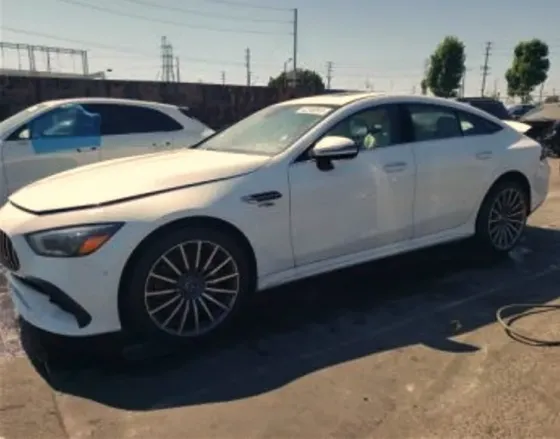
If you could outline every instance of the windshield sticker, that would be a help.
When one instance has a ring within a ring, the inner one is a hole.
[[[332,109],[328,107],[314,106],[310,106],[306,107],[302,107],[298,109],[296,113],[301,114],[307,114],[319,116],[324,116],[329,113]]]

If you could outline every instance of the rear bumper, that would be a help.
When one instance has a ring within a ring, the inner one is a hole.
[[[547,160],[544,160],[540,162],[536,172],[534,176],[533,181],[531,193],[531,213],[538,209],[544,202],[548,194],[549,189],[550,171],[551,173],[550,166]]]

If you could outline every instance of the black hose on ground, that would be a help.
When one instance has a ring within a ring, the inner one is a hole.
[[[512,327],[513,322],[521,318],[534,314],[552,311],[555,310],[560,310],[560,305],[547,305],[537,304],[521,303],[519,304],[512,304],[504,306],[498,309],[496,313],[496,319],[510,337],[515,340],[522,343],[533,346],[545,347],[556,346],[560,346],[560,340],[549,340],[537,338],[523,331]],[[506,317],[508,318],[503,317],[503,312],[512,309],[525,309],[526,311]]]

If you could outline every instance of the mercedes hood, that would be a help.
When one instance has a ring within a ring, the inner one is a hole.
[[[198,184],[244,175],[257,169],[269,160],[269,157],[193,149],[187,149],[106,161],[77,168],[51,176],[33,183],[12,194],[8,199],[17,206],[36,214],[91,207],[122,201],[140,196],[160,193],[168,190],[179,189]]]

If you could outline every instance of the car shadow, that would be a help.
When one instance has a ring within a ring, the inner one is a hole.
[[[210,343],[172,349],[145,345],[128,348],[126,359],[86,354],[96,342],[107,348],[110,342],[106,340],[70,341],[47,337],[23,325],[22,344],[39,371],[56,390],[127,410],[148,410],[229,401],[257,395],[276,389],[313,372],[362,357],[419,344],[456,355],[462,355],[477,351],[479,347],[459,341],[456,337],[495,322],[495,311],[502,306],[517,302],[546,303],[559,297],[555,286],[560,279],[560,231],[529,227],[521,245],[508,259],[491,263],[482,255],[471,253],[463,243],[448,245],[352,268],[292,284],[259,296],[246,315],[227,335]],[[55,361],[48,354],[53,348],[58,354]]]

